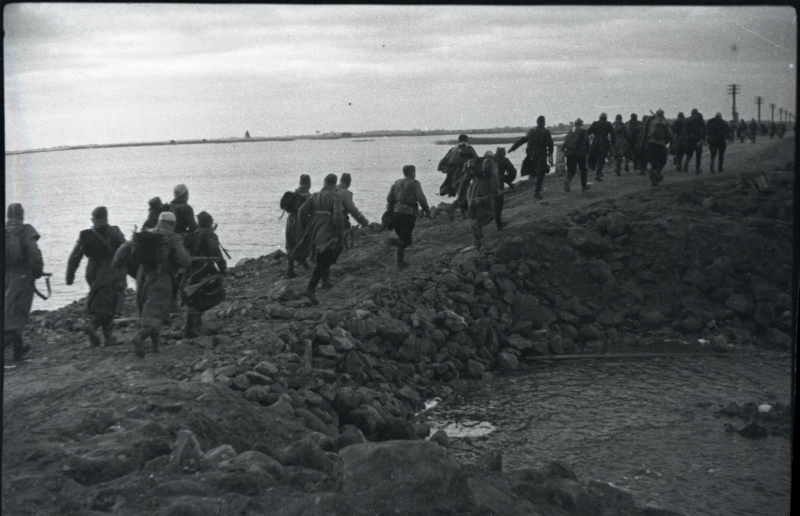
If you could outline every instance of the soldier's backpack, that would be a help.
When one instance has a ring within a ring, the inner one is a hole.
[[[649,135],[648,141],[656,140],[663,141],[667,141],[668,137],[668,128],[666,122],[655,117],[650,124]]]
[[[11,230],[8,228],[5,229],[5,267],[23,264],[25,261],[25,257],[24,248],[21,237],[21,231],[17,230]]]
[[[280,208],[285,211],[296,215],[300,207],[304,203],[306,198],[302,195],[291,191],[286,191],[282,197],[280,201]]]
[[[167,258],[167,253],[164,244],[164,239],[162,234],[146,231],[134,233],[131,254],[131,265],[138,267],[138,265],[155,266],[166,262]]]
[[[563,149],[565,154],[569,152],[576,152],[581,150],[579,147],[580,139],[577,130],[570,130],[565,137],[563,144]]]

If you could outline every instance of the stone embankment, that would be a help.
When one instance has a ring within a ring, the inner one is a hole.
[[[144,509],[166,515],[222,514],[552,514],[671,514],[663,510],[639,508],[626,492],[601,482],[581,483],[567,464],[553,463],[547,469],[502,473],[502,456],[493,452],[475,465],[460,465],[449,455],[447,434],[432,432],[413,418],[433,397],[446,398],[467,381],[522,368],[529,357],[625,352],[737,352],[760,346],[788,349],[791,343],[791,228],[793,172],[768,173],[771,190],[765,193],[745,178],[677,185],[609,199],[509,234],[479,251],[467,246],[395,282],[381,282],[357,292],[340,292],[329,308],[312,307],[298,295],[299,284],[276,279],[284,268],[281,252],[245,262],[229,271],[229,299],[205,315],[206,336],[180,340],[180,321],[174,321],[162,353],[137,362],[122,349],[96,367],[66,365],[52,369],[50,381],[64,378],[62,391],[44,382],[25,393],[22,378],[7,402],[5,436],[37,427],[40,438],[15,442],[16,451],[4,454],[4,507],[16,514],[140,514]],[[25,336],[41,350],[61,349],[64,364],[86,351],[64,352],[65,343],[82,342],[79,303],[34,316]],[[452,208],[442,203],[421,227],[454,224]],[[26,475],[8,475],[9,466],[25,471],[41,468],[41,483]],[[48,415],[32,411],[41,396],[48,397]],[[130,332],[131,318],[120,323],[123,335]],[[38,499],[49,500],[56,509],[44,510]],[[362,230],[362,237],[380,231],[373,227]]]

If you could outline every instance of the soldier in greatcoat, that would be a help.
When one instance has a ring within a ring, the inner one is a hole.
[[[683,167],[683,171],[688,171],[688,167],[694,153],[696,159],[695,168],[697,174],[701,174],[701,161],[703,145],[705,139],[706,125],[702,115],[696,108],[692,109],[690,117],[686,119],[684,131],[685,135],[686,160]]]
[[[35,289],[35,280],[43,276],[44,265],[41,252],[37,243],[40,237],[37,231],[29,224],[24,223],[24,210],[21,204],[13,203],[8,206],[5,230],[6,234],[5,263],[4,330],[4,346],[12,346],[14,360],[20,361],[31,347],[23,343],[22,334],[29,317]]]
[[[495,217],[495,205],[496,199],[500,193],[496,164],[493,159],[493,153],[488,150],[483,160],[477,160],[468,164],[467,171],[464,181],[468,183],[467,190],[468,216],[471,221],[471,227],[474,237],[474,244],[479,250],[483,240],[483,227],[491,223]]]
[[[588,134],[592,137],[588,158],[588,168],[594,172],[596,169],[595,180],[601,182],[603,179],[603,169],[607,157],[612,150],[616,145],[616,137],[612,125],[607,119],[607,113],[601,113],[599,119],[591,124],[588,130]]]
[[[542,189],[544,177],[549,171],[549,164],[552,164],[553,159],[554,145],[550,131],[545,126],[545,116],[539,116],[536,121],[537,125],[533,128],[524,136],[514,143],[508,151],[509,154],[526,142],[526,157],[523,161],[520,172],[520,176],[530,175],[532,179],[535,179],[535,189],[534,198],[538,199],[542,199]]]
[[[162,212],[155,228],[145,230],[142,232],[160,235],[160,242],[157,248],[147,250],[146,254],[151,255],[151,261],[136,263],[136,298],[139,317],[139,328],[132,340],[133,351],[140,359],[145,357],[144,341],[149,337],[152,342],[154,353],[159,351],[159,332],[164,320],[168,318],[172,302],[173,283],[180,270],[188,268],[191,262],[182,237],[174,232],[176,217],[172,212]],[[112,262],[112,266],[121,270],[130,270],[131,260],[136,260],[137,253],[136,246],[140,245],[135,239],[120,246]]]
[[[463,169],[464,163],[470,159],[474,159],[478,157],[476,152],[472,146],[468,144],[468,137],[465,133],[458,136],[458,144],[449,150],[439,163],[437,169],[447,175],[439,190],[439,196],[456,197],[458,190],[458,186],[463,176]]]
[[[310,188],[311,188],[311,177],[305,173],[300,176],[299,187],[294,191],[297,201],[293,207],[294,211],[289,211],[287,216],[285,234],[287,255],[290,255],[296,244],[302,235],[302,231],[298,223],[297,212],[302,204],[306,200],[311,196]],[[293,278],[297,277],[294,268],[294,260],[288,258],[287,263],[288,263],[287,278]],[[300,263],[307,269],[309,265],[304,261]]]
[[[102,329],[105,346],[113,345],[115,341],[112,332],[112,324],[115,313],[121,311],[120,301],[126,287],[125,273],[110,266],[117,251],[125,242],[125,237],[119,227],[109,225],[107,208],[101,205],[92,211],[92,228],[80,232],[79,237],[69,257],[66,275],[66,285],[72,285],[78,268],[83,257],[87,257],[85,277],[90,289],[86,304],[89,320],[84,329],[93,348],[100,345],[100,339],[97,333],[98,328]]]
[[[622,116],[619,114],[615,116],[615,121],[612,125],[615,142],[614,150],[615,164],[615,172],[617,176],[621,176],[622,163],[627,153],[630,139],[630,134],[627,127],[623,121]],[[626,172],[628,171],[626,162]]]
[[[192,259],[191,266],[186,270],[183,294],[183,304],[187,306],[187,313],[184,331],[184,338],[196,337],[202,330],[202,314],[225,300],[225,291],[222,276],[227,272],[227,264],[222,255],[219,239],[215,232],[216,227],[213,217],[203,210],[197,215],[198,227],[197,231],[184,236],[184,243]]]
[[[423,212],[430,218],[430,212],[428,204],[420,183],[416,179],[416,169],[414,165],[405,165],[403,169],[404,178],[397,180],[392,186],[387,197],[387,210],[391,211],[393,219],[393,228],[398,237],[389,239],[390,245],[397,247],[397,262],[398,268],[403,269],[409,265],[404,258],[406,248],[412,244],[412,235],[418,215],[418,206],[421,206]]]
[[[495,221],[497,225],[498,231],[502,231],[509,223],[502,220],[502,213],[504,205],[504,194],[506,184],[509,188],[513,188],[513,182],[517,175],[517,171],[510,159],[506,155],[506,149],[503,147],[497,147],[494,159],[497,166],[497,171],[499,183],[499,187],[501,194],[496,197],[495,204]]]
[[[302,294],[315,305],[320,304],[315,294],[318,283],[336,261],[343,248],[343,237],[345,229],[344,214],[344,208],[341,196],[337,194],[336,189],[337,175],[329,174],[325,177],[323,188],[311,196],[301,207],[298,213],[298,218],[303,235],[289,256],[290,259],[302,261],[309,257],[316,260],[316,265],[312,273],[306,291]]]
[[[730,125],[722,118],[722,114],[718,112],[715,117],[709,120],[706,125],[707,135],[707,139],[710,155],[710,173],[715,173],[714,164],[716,156],[719,155],[718,166],[718,171],[723,173],[723,168],[724,156],[730,131]]]

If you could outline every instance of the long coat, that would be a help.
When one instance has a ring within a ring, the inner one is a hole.
[[[185,238],[185,242],[191,257],[204,257],[217,258],[217,261],[193,261],[185,275],[185,279],[183,303],[194,311],[203,312],[224,301],[225,297],[224,283],[220,273],[224,273],[227,269],[227,264],[222,255],[218,237],[212,228],[199,228],[197,232],[188,234]]]
[[[38,233],[31,225],[23,223],[20,219],[12,218],[7,221],[5,231],[10,235],[19,239],[25,259],[19,263],[10,263],[6,257],[5,264],[4,330],[22,332],[27,322],[32,304],[34,293],[35,279],[42,277],[44,265],[41,252],[38,247],[37,241],[40,237]]]
[[[464,165],[468,160],[479,158],[473,147],[464,142],[450,149],[446,155],[439,162],[437,169],[447,175],[439,190],[440,195],[452,197],[457,195],[459,185],[464,175]]]
[[[333,250],[336,257],[344,245],[343,236],[345,228],[344,215],[344,208],[341,196],[336,193],[335,186],[326,186],[321,190],[315,193],[302,205],[298,213],[298,219],[303,232],[302,237],[289,255],[289,259],[302,261],[309,257],[315,260],[318,254],[327,250]]]
[[[174,233],[179,234],[188,233],[196,230],[198,226],[195,217],[193,209],[186,201],[184,197],[173,199],[169,205],[169,210],[175,215],[176,220]]]
[[[286,241],[286,249],[288,254],[290,254],[296,245],[302,234],[302,230],[298,222],[298,217],[297,213],[288,212],[286,223],[285,235]],[[295,193],[300,195],[307,200],[311,195],[308,187],[300,186],[295,191]]]
[[[492,159],[485,159],[468,168],[460,192],[465,192],[465,196],[468,207],[467,213],[469,218],[480,223],[487,223],[495,218],[495,201],[500,191],[499,180],[497,172],[497,164]]]
[[[121,292],[125,284],[125,277],[124,273],[112,268],[111,264],[112,260],[120,246],[125,243],[125,237],[117,226],[104,226],[89,230],[83,230],[68,259],[67,276],[67,282],[72,283],[76,271],[85,254],[88,261],[85,274],[86,280],[90,287],[90,291],[87,300],[87,311],[91,314],[106,314],[113,315]],[[94,254],[91,249],[95,250]]]
[[[173,279],[179,269],[188,268],[191,262],[190,256],[183,243],[183,238],[170,229],[160,226],[145,231],[163,234],[162,246],[165,252],[165,262],[156,266],[141,264],[137,268],[136,281],[137,288],[136,299],[140,325],[147,327],[158,327],[168,315],[172,301]],[[127,265],[132,253],[133,241],[128,241],[117,251],[111,266],[120,270],[127,270]]]

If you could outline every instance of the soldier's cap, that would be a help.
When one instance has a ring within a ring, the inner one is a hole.
[[[602,120],[606,120],[607,119],[607,115],[604,111],[603,113],[601,113],[599,118]]]
[[[722,118],[722,114],[719,112],[718,111],[715,115],[715,118],[720,118],[720,119]]]
[[[468,142],[468,136],[465,134],[460,134],[458,138],[458,142]]]
[[[416,171],[416,169],[414,165],[404,165],[402,169],[403,173],[405,176],[409,176]]]
[[[574,123],[574,125],[579,127],[583,125],[583,122],[581,118],[577,118]]]
[[[157,197],[151,198],[148,202],[149,206],[154,207],[154,208],[161,207],[163,204],[162,199],[161,201],[160,197],[156,196]]]
[[[214,221],[213,217],[205,211],[201,211],[197,216],[198,226],[204,228],[210,227],[213,225]]]
[[[183,184],[178,184],[174,189],[173,194],[177,197],[183,196],[188,194],[188,188]]]
[[[691,112],[692,115],[698,114],[699,112],[697,108],[693,108]]]
[[[658,109],[656,112],[656,116],[664,116],[664,112],[662,109]],[[679,117],[682,117],[682,113],[679,113]]]
[[[623,121],[622,120],[622,116],[623,115],[619,114],[617,116],[616,114],[615,120]]]
[[[538,126],[544,126],[545,124],[545,117],[541,115],[536,119],[537,125]]]
[[[683,118],[685,117],[683,113],[684,112],[679,112],[677,116],[679,118]]]
[[[494,157],[494,153],[491,151],[486,151],[485,155],[484,153],[484,158],[490,158]]]
[[[176,223],[176,217],[172,212],[166,211],[160,214],[159,217],[158,222],[156,226],[170,229],[174,230]]]
[[[8,206],[7,211],[7,218],[10,219],[17,218],[21,219],[24,218],[24,210],[21,204],[17,203],[13,203]]]
[[[495,152],[496,154],[502,156],[506,154],[506,151],[505,147],[497,147]]]
[[[631,115],[631,119],[635,120],[639,118],[638,117],[636,113],[632,113]]]
[[[350,185],[351,183],[351,178],[352,180],[350,173],[345,172],[341,174],[339,181],[342,184],[346,185]]]
[[[106,206],[97,206],[92,212],[92,219],[97,220],[104,220],[108,218],[108,214]]]
[[[336,175],[331,173],[327,175],[324,179],[324,184],[330,186],[335,186],[337,182],[337,178],[338,179]]]
[[[299,184],[302,185],[306,185],[310,186],[311,184],[311,180],[310,175],[306,174],[301,174]]]

